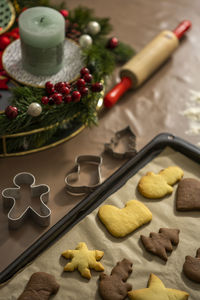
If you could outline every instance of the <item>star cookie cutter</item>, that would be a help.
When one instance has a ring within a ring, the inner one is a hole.
[[[137,153],[136,148],[135,150],[136,144],[136,137],[135,135],[129,126],[127,126],[127,127],[121,130],[116,132],[114,137],[111,139],[110,143],[105,143],[104,146],[104,151],[112,155],[113,157],[121,159],[125,158],[129,158],[135,156]],[[116,151],[118,144],[124,139],[126,143],[122,143],[124,144],[125,151]]]
[[[71,194],[76,194],[78,195],[87,194],[93,191],[97,187],[101,184],[101,174],[100,170],[102,162],[102,158],[101,156],[89,155],[79,155],[75,160],[75,166],[71,171],[66,177],[65,180],[67,191]],[[84,185],[77,185],[71,184],[78,181],[80,177],[81,169],[81,164],[97,165],[97,170],[96,175],[97,173],[96,179],[96,183],[92,184]]]
[[[51,210],[47,207],[46,203],[48,202],[50,189],[48,185],[44,184],[39,185],[35,185],[35,177],[31,173],[23,172],[18,174],[13,178],[13,182],[15,186],[14,188],[7,188],[2,191],[2,195],[3,203],[4,208],[9,209],[8,216],[8,225],[10,229],[18,229],[24,222],[30,216],[35,222],[41,226],[48,226],[50,223]],[[12,214],[15,208],[17,199],[19,201],[21,197],[20,193],[24,185],[29,186],[30,188],[30,192],[31,198],[38,197],[40,198],[40,214],[30,205],[28,205],[23,212],[17,217],[13,217]]]

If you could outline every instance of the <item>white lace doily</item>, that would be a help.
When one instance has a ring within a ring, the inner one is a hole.
[[[5,70],[9,75],[12,78],[18,82],[24,85],[32,86],[37,87],[44,87],[46,81],[51,81],[54,83],[62,81],[66,81],[69,82],[75,80],[79,75],[80,71],[83,66],[83,62],[81,53],[81,49],[78,44],[73,41],[67,38],[64,45],[64,65],[62,69],[57,73],[53,75],[49,76],[35,76],[23,69],[22,64],[21,57],[21,53],[20,38],[10,44],[6,49],[3,54],[2,60],[3,66]]]

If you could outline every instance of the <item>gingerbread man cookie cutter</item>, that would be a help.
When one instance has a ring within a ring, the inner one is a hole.
[[[93,191],[100,185],[102,180],[101,177],[101,172],[100,170],[102,162],[102,158],[101,156],[89,155],[81,155],[75,158],[75,166],[69,174],[65,177],[65,181],[67,190],[70,194],[80,195],[85,194],[87,194]],[[85,164],[96,165],[97,167],[97,171],[96,182],[95,184],[81,185],[75,185],[71,183],[79,180],[81,170],[80,166],[81,164]]]
[[[18,174],[13,178],[13,182],[15,186],[14,188],[7,188],[2,191],[3,205],[5,209],[9,209],[8,216],[8,225],[10,229],[18,229],[25,221],[30,216],[35,222],[41,226],[49,226],[50,222],[51,211],[46,204],[48,202],[50,189],[48,185],[45,184],[35,185],[35,177],[31,173],[23,172]],[[16,201],[21,199],[21,195],[20,195],[24,185],[29,186],[30,188],[30,192],[31,198],[38,197],[40,198],[40,214],[29,204],[20,215],[16,217],[12,216],[14,210],[16,205]]]

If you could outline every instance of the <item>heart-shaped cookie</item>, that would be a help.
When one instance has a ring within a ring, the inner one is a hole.
[[[103,205],[99,210],[98,215],[103,224],[105,225],[107,229],[113,236],[118,237],[123,237],[130,233],[139,227],[151,221],[152,217],[152,214],[148,208],[141,202],[137,200],[131,200],[126,203],[125,207],[121,209],[112,205]]]
[[[180,181],[177,189],[176,204],[176,209],[179,211],[193,211],[200,210],[200,181],[196,179],[192,178],[185,178]]]

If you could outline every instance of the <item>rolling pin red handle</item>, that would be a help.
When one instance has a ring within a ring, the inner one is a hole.
[[[181,38],[184,34],[192,25],[190,21],[189,20],[185,20],[181,22],[173,31],[173,32],[176,36],[178,39],[182,39]]]
[[[120,80],[122,81],[116,85],[112,90],[108,92],[104,98],[104,106],[110,108],[114,105],[125,92],[132,87],[132,82],[130,78],[128,77],[124,77]],[[173,32],[179,40],[184,34],[191,26],[191,22],[187,20],[184,21],[182,21],[173,31]]]
[[[132,82],[130,78],[128,77],[123,77],[119,83],[115,86],[114,87],[113,89],[108,92],[104,98],[104,106],[109,108],[113,106],[124,93],[131,88],[132,84]]]

